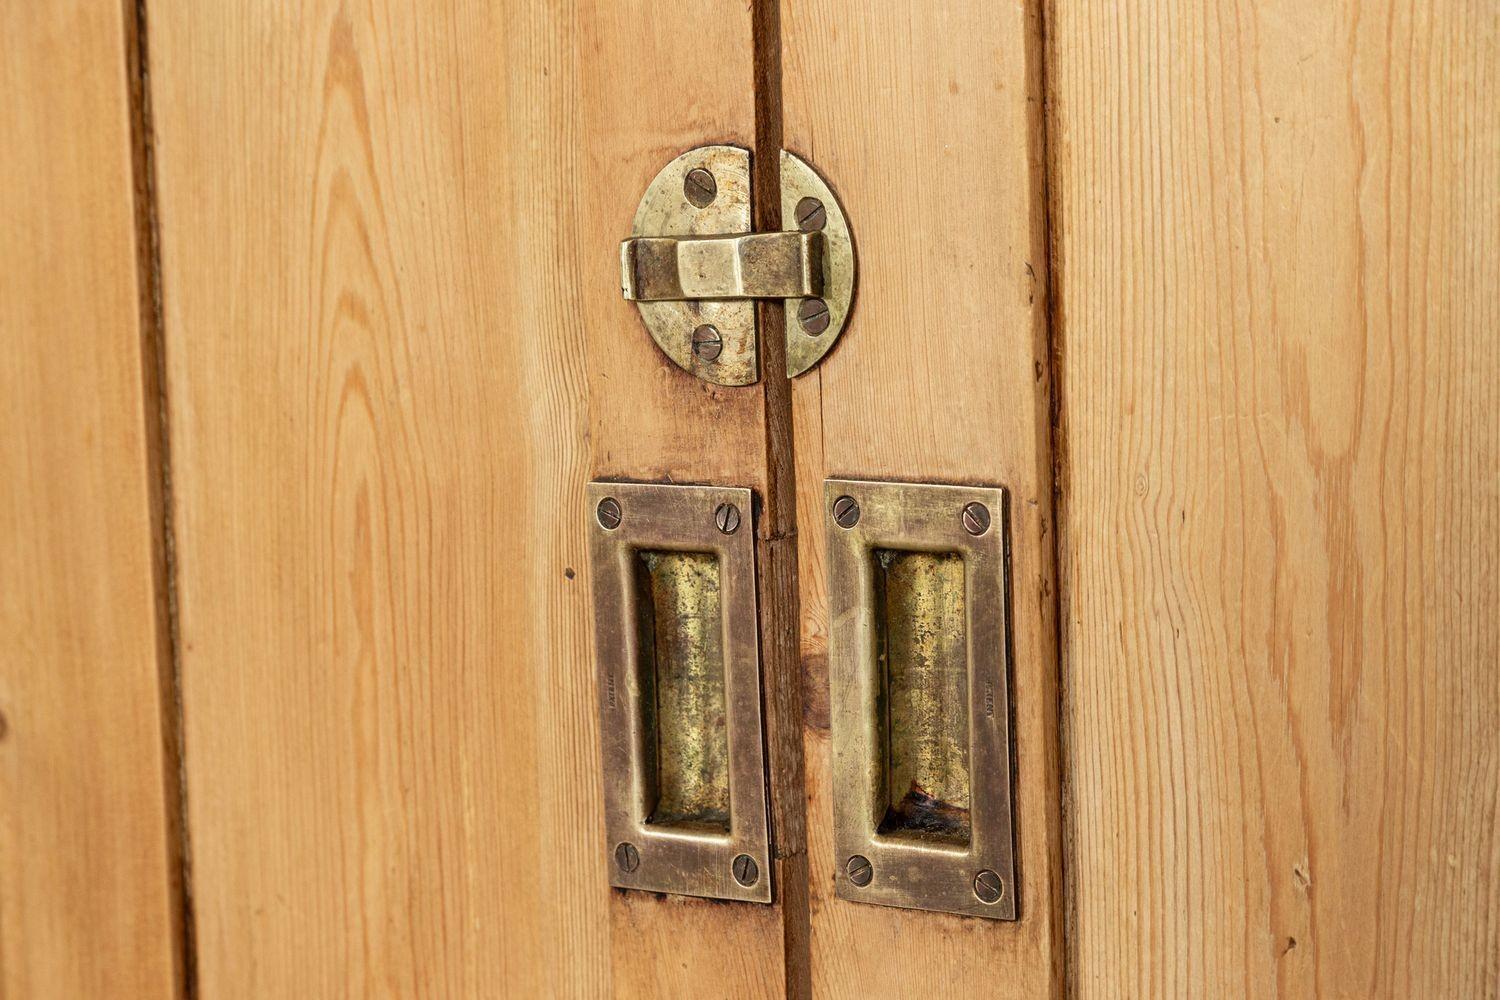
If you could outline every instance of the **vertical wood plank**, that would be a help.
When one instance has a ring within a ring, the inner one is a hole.
[[[155,74],[162,167],[163,263],[180,486],[177,492],[190,801],[204,992],[253,995],[353,990],[367,994],[782,995],[797,907],[731,905],[608,890],[587,603],[582,486],[593,475],[771,487],[762,389],[718,390],[677,371],[657,350],[617,288],[618,245],[650,176],[681,149],[710,142],[752,143],[755,123],[750,13],[710,2],[681,6],[525,3],[420,13],[375,0],[281,10],[258,4],[158,5]],[[762,575],[775,575],[788,544],[761,522]],[[786,710],[767,705],[773,767],[785,758]]]
[[[1049,92],[1066,442],[1064,579],[1071,977],[1077,997],[1472,997],[1500,995],[1500,628],[1496,615],[1500,537],[1500,18],[1493,5],[1399,0],[1329,4],[1220,0],[1144,7],[1097,2],[1049,4]]]
[[[590,460],[581,282],[596,251],[578,244],[588,163],[575,77],[588,58],[577,13],[545,2],[434,6],[372,0],[298,4],[161,2],[151,7],[181,606],[182,662],[200,979],[203,996],[601,995],[610,991],[611,968],[581,509]]]
[[[583,12],[585,60],[579,65],[587,148],[581,296],[588,336],[592,463],[597,478],[725,484],[753,488],[762,504],[756,521],[765,720],[772,800],[775,902],[766,906],[616,891],[611,905],[615,986],[619,996],[781,996],[805,992],[805,856],[801,848],[800,753],[795,657],[788,641],[795,618],[795,543],[781,523],[790,521],[789,450],[777,451],[772,422],[790,420],[789,406],[773,394],[785,388],[784,362],[762,330],[759,384],[740,388],[714,386],[678,369],[656,348],[632,304],[620,299],[617,244],[628,232],[641,195],[661,167],[686,149],[714,142],[757,147],[753,11],[747,6],[705,0],[669,5],[634,2],[589,3]],[[777,149],[760,149],[753,170],[777,165]],[[764,187],[756,186],[756,197],[764,206]],[[611,848],[598,840],[601,856]]]
[[[946,993],[1022,997],[1058,996],[1061,982],[1056,646],[1040,101],[1039,30],[1035,5],[960,2],[925,5],[810,3],[782,3],[786,146],[812,162],[835,187],[852,225],[861,269],[853,319],[832,353],[793,386],[800,535],[812,980],[815,994],[854,997],[892,995],[911,984],[933,983]],[[828,728],[827,607],[822,480],[829,476],[1005,485],[1012,493],[1016,817],[1021,920],[1007,923],[852,903],[835,898],[835,881],[846,859],[833,857],[832,798]]]
[[[130,73],[134,10],[128,5],[35,2],[1,6],[0,131],[6,142],[0,161],[0,347],[0,709],[0,997],[171,997],[182,992],[176,841],[175,761],[167,751],[166,685],[170,670],[161,558],[154,363],[141,306],[146,286],[138,260]]]

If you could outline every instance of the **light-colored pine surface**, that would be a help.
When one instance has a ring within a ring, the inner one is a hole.
[[[767,635],[789,630],[785,602],[796,599],[791,579],[777,573],[789,544],[773,527],[784,516],[769,495],[774,488],[767,433],[767,383],[785,369],[762,358],[762,383],[737,389],[711,385],[675,367],[656,346],[618,287],[618,242],[627,235],[642,194],[661,167],[690,147],[719,142],[752,148],[756,138],[751,14],[746,5],[703,0],[680,4],[598,3],[582,16],[581,115],[579,282],[576,292],[586,330],[592,471],[597,477],[752,487],[764,503],[757,522],[763,690],[776,852],[791,859],[777,864],[775,904],[767,906],[619,891],[611,899],[614,990],[621,997],[783,997],[806,947],[805,903],[786,903],[789,880],[803,878],[797,846],[800,784],[781,773],[799,725],[774,692],[794,681],[795,661],[779,653]]]
[[[813,991],[816,995],[864,998],[927,991],[954,996],[1043,997],[1059,995],[1061,950],[1055,638],[1047,370],[1036,10],[977,2],[937,5],[818,3],[782,4],[787,146],[829,178],[851,221],[860,267],[855,310],[840,342],[818,367],[794,383],[800,545]],[[1007,923],[846,902],[835,897],[835,879],[845,860],[834,857],[826,652],[828,632],[822,479],[828,476],[1004,485],[1012,496],[1016,807],[1021,920]]]
[[[1225,1],[1155,6],[1054,2],[1047,9],[1052,194],[1066,450],[1063,578],[1070,975],[1076,997],[1488,997],[1500,994],[1500,619],[1500,17],[1491,3]]]
[[[166,669],[165,616],[157,597],[156,403],[141,320],[126,22],[135,10],[122,5],[39,2],[0,4],[0,275],[0,733],[0,997],[172,997],[180,990],[175,898],[174,813],[167,790],[161,686]]]
[[[610,988],[610,953],[581,505],[589,464],[583,319],[578,305],[581,121],[572,81],[581,57],[578,21],[548,5],[440,7],[392,2],[155,4],[151,22],[176,507],[187,760],[200,988],[203,997],[597,995]]]
[[[201,990],[206,995],[779,995],[784,981],[783,909],[611,892],[606,880],[582,486],[594,474],[766,486],[761,389],[713,389],[671,367],[618,294],[618,247],[649,178],[678,151],[708,141],[750,142],[754,123],[749,12],[721,6],[514,3],[454,9],[371,3],[168,5],[152,11],[152,40],[177,505],[187,755]]]

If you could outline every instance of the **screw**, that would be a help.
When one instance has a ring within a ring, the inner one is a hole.
[[[596,516],[600,525],[606,529],[612,530],[618,527],[622,519],[622,511],[619,502],[611,497],[606,497],[599,502],[596,509]]]
[[[722,352],[722,339],[720,333],[713,325],[705,324],[695,328],[692,334],[692,348],[694,355],[705,361],[715,361]]]
[[[855,855],[849,858],[846,867],[846,871],[850,880],[854,885],[862,887],[867,885],[872,881],[873,873],[871,864],[865,856]]]
[[[981,871],[975,876],[973,886],[976,897],[983,903],[990,904],[998,902],[1003,895],[1004,886],[1002,881],[996,872],[987,869]]]
[[[755,885],[759,877],[758,865],[755,860],[748,855],[742,854],[733,859],[732,870],[735,879],[741,886],[748,887]]]
[[[976,536],[982,535],[989,529],[991,522],[990,513],[985,505],[977,502],[972,502],[965,505],[962,511],[961,518],[964,527],[967,532]]]
[[[684,193],[687,200],[697,208],[705,208],[715,200],[717,189],[716,180],[711,172],[703,168],[694,168],[687,173],[684,182]]]
[[[730,503],[723,503],[718,506],[715,512],[715,523],[722,534],[733,535],[740,525],[741,517],[740,513],[735,505]]]
[[[804,197],[798,203],[795,210],[796,221],[801,230],[807,232],[819,231],[825,227],[827,219],[826,209],[818,199],[811,197]]]
[[[835,522],[843,528],[851,528],[860,520],[861,513],[858,503],[852,497],[845,495],[836,499],[832,508],[832,512]]]
[[[815,337],[828,329],[830,319],[827,303],[821,298],[807,298],[802,301],[798,309],[798,317],[804,332]]]
[[[627,873],[633,872],[638,868],[640,860],[638,849],[632,844],[628,842],[622,842],[616,847],[615,854],[616,863],[621,870]]]

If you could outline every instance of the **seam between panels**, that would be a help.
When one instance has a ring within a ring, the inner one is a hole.
[[[173,511],[172,472],[154,134],[151,100],[146,0],[121,0],[128,93],[141,353],[142,396],[152,537],[152,561],[160,718],[163,755],[164,822],[167,838],[175,995],[190,1000],[197,996],[196,926],[192,892],[182,705],[180,643]]]
[[[1036,0],[1036,26],[1027,39],[1040,106],[1035,131],[1040,147],[1039,191],[1043,247],[1046,261],[1044,327],[1047,409],[1047,427],[1052,497],[1052,560],[1056,705],[1059,838],[1058,852],[1060,905],[1057,935],[1060,994],[1068,999],[1076,995],[1075,962],[1076,893],[1068,878],[1072,853],[1067,762],[1069,690],[1067,680],[1068,653],[1066,615],[1069,593],[1066,562],[1068,463],[1064,391],[1065,334],[1061,287],[1062,248],[1058,239],[1057,150],[1054,138],[1057,110],[1054,101],[1055,50],[1051,34],[1051,0]]]
[[[779,896],[782,913],[784,994],[795,999],[811,996],[811,949],[800,670],[800,617],[795,460],[790,378],[786,375],[785,312],[781,304],[761,303],[758,307],[757,337],[765,428],[766,488],[759,577],[764,698],[770,703],[767,716],[773,729],[767,742],[775,858],[780,875]],[[754,151],[752,159],[752,199],[756,231],[780,230],[780,152],[783,144],[781,15],[780,0],[752,0]]]

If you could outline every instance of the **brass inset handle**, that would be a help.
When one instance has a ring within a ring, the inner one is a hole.
[[[838,896],[852,900],[1005,919],[1018,916],[1012,831],[1008,668],[1006,498],[1003,489],[830,480],[824,484],[829,561],[831,730],[834,765],[834,811]]]
[[[611,884],[618,887],[759,902],[771,901],[768,808],[762,727],[751,493],[737,488],[591,482],[587,491],[607,841]]]

